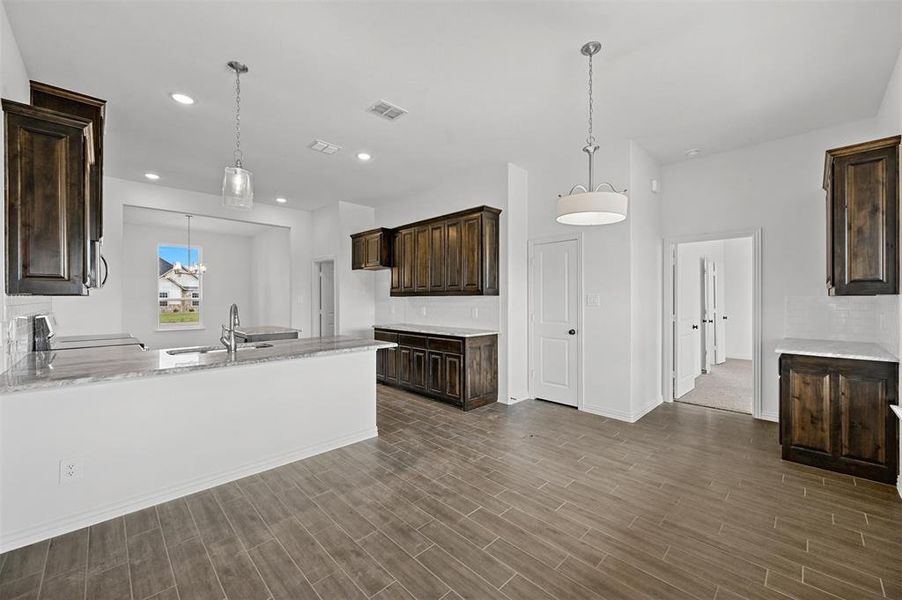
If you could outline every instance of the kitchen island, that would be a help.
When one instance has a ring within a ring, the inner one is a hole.
[[[32,353],[0,377],[0,552],[80,528],[377,435],[375,369],[375,351],[395,345],[381,341],[337,337],[275,341],[231,355],[224,351],[198,352],[182,349],[143,351],[135,346]],[[74,476],[68,477],[63,465],[75,465]]]

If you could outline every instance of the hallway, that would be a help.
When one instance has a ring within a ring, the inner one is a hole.
[[[752,414],[753,384],[753,364],[752,360],[727,359],[725,363],[713,366],[710,373],[700,375],[695,381],[695,389],[681,397],[676,401],[717,409],[748,414]]]

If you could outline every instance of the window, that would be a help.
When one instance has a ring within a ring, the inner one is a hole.
[[[202,276],[189,270],[189,266],[199,264],[201,260],[201,249],[192,245],[190,256],[186,246],[160,244],[158,248],[158,323],[160,328],[171,329],[198,327],[201,322]]]

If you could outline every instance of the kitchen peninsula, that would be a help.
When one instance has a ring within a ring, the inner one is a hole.
[[[0,377],[0,487],[4,492],[0,516],[1,551],[50,537],[377,435],[376,416],[375,351],[394,347],[393,343],[342,337],[274,341],[243,348],[233,355],[220,349],[203,353],[184,349],[143,351],[135,346],[32,353]],[[74,465],[75,475],[67,478],[62,465]]]

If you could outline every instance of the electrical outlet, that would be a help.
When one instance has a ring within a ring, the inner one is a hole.
[[[597,307],[601,306],[600,294],[587,294],[586,299],[586,306],[593,307]]]
[[[425,317],[427,313],[427,308],[424,306],[420,308],[420,314]]]
[[[74,481],[82,479],[83,473],[83,461],[79,458],[62,459],[59,464],[59,481],[61,484],[66,483],[70,483]]]
[[[476,306],[471,309],[471,318],[476,319],[480,318],[479,317],[479,310]]]

